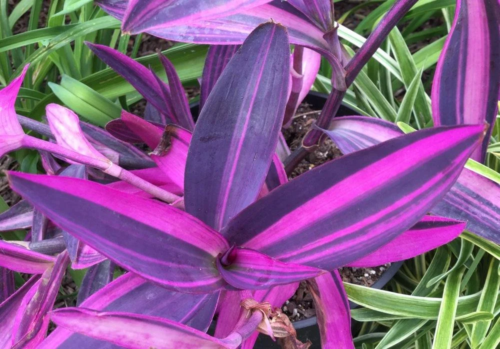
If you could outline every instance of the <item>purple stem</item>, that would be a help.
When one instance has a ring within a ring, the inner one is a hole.
[[[382,19],[363,45],[345,67],[346,73],[345,77],[347,88],[351,85],[363,67],[370,59],[386,38],[394,27],[418,0],[398,0]],[[329,96],[318,120],[317,125],[321,128],[328,129],[330,122],[336,115],[346,92],[333,89]],[[322,134],[320,130],[312,129],[306,136],[303,141],[303,147],[308,148],[314,147],[320,141]],[[294,164],[300,162],[305,156],[304,153],[302,158],[295,157]],[[293,163],[290,163],[289,169]]]
[[[59,155],[70,160],[96,168],[112,176],[120,179],[146,192],[159,199],[168,203],[174,202],[180,199],[180,197],[174,194],[160,188],[138,177],[132,173],[111,162],[110,160],[99,159],[83,155],[55,144],[30,136],[26,136],[23,141],[24,147],[45,151]]]
[[[304,47],[296,45],[293,54],[293,66],[291,70],[292,80],[291,94],[287,103],[285,111],[284,122],[285,127],[289,126],[297,108],[297,105],[303,83],[303,59]]]

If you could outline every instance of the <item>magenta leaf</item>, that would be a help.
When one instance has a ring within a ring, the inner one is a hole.
[[[432,213],[457,220],[467,222],[467,229],[478,235],[496,243],[500,243],[500,186],[495,182],[465,168],[460,175],[457,181],[444,198],[431,209]],[[389,139],[401,136],[402,132],[393,124],[385,121],[368,117],[353,116],[334,119],[329,130],[323,130],[337,145],[342,152],[346,154],[373,146]]]
[[[160,317],[181,323],[205,332],[208,328],[212,320],[218,298],[218,293],[204,294],[188,294],[172,292],[162,287],[153,284],[131,273],[127,273],[109,284],[102,289],[85,300],[80,306],[96,310],[111,312],[125,312]],[[40,349],[50,349],[54,348],[65,349],[71,349],[75,348],[90,349],[98,347],[104,349],[114,348],[111,344],[78,334],[59,327],[41,344]]]
[[[440,201],[459,176],[468,157],[481,139],[484,131],[483,126],[460,126],[448,128],[439,128],[424,130],[393,139],[370,148],[356,152],[320,166],[281,186],[243,211],[229,223],[223,232],[230,242],[240,246],[256,250],[285,262],[291,262],[331,270],[354,261],[376,250],[402,234],[421,219],[430,208]]]
[[[36,275],[31,277],[26,283],[7,299],[0,304],[0,317],[3,321],[0,321],[0,348],[11,348],[13,339],[13,330],[16,323],[16,315],[18,310],[21,306],[24,298],[29,291],[38,283],[40,276]]]
[[[16,318],[16,323],[13,330],[13,348],[37,348],[39,343],[45,338],[49,323],[49,319],[47,313],[52,309],[55,300],[58,294],[62,279],[66,271],[69,261],[68,255],[64,252],[58,256],[53,267],[46,270],[43,274],[40,282],[33,286],[24,299],[18,310]]]
[[[126,111],[122,111],[121,119],[130,130],[140,139],[151,148],[154,149],[159,145],[163,133],[162,128],[159,127],[137,116]]]
[[[270,0],[225,0],[213,2],[200,2],[196,0],[182,0],[174,2],[166,2],[151,0],[130,0],[122,22],[122,30],[126,32],[138,33],[155,29],[159,29],[194,23],[202,22],[206,20],[218,18],[249,9],[270,2]]]
[[[168,178],[169,182],[174,184],[178,187],[184,189],[186,163],[187,161],[189,147],[192,137],[191,133],[181,128],[170,125],[165,128],[161,140],[151,157],[163,173],[163,177]]]
[[[432,104],[434,124],[438,126],[442,125],[479,124],[485,122],[490,123],[490,128],[483,142],[482,148],[478,148],[473,154],[474,160],[483,161],[497,114],[497,104],[500,88],[500,44],[500,34],[499,30],[500,14],[500,7],[497,0],[457,0],[455,20],[438,62],[432,89]]]
[[[232,248],[222,258],[217,260],[218,269],[226,282],[235,288],[247,290],[265,289],[275,285],[286,284],[315,277],[323,272],[318,269],[295,264],[285,263],[253,250],[237,248]]]
[[[340,348],[345,349],[354,348],[351,331],[351,324],[349,303],[342,283],[342,279],[336,269],[334,272],[322,274],[314,279],[308,280],[309,288],[315,304],[317,319],[321,337],[322,348]]]
[[[101,340],[108,341],[118,346],[135,349],[143,348],[146,342],[148,347],[160,349],[197,347],[202,348],[232,348],[222,341],[182,324],[169,320],[155,317],[125,313],[98,312],[93,310],[81,308],[66,308],[54,311],[51,315],[51,320],[61,327]]]
[[[455,221],[440,217],[426,216],[420,222],[416,224],[410,229],[376,251],[349,264],[349,266],[356,267],[373,267],[404,260],[412,258],[427,252],[448,243],[460,235],[461,232],[465,229],[466,223]]]
[[[23,200],[9,208],[7,211],[0,213],[0,232],[11,231],[19,229],[25,229],[31,227],[33,219],[33,208],[27,201]]]
[[[220,229],[236,214],[255,200],[263,184],[274,153],[276,148],[287,98],[289,69],[289,46],[285,28],[279,25],[269,23],[260,26],[248,37],[238,54],[233,57],[216,84],[201,113],[192,139],[186,164],[185,195],[186,211],[194,215],[215,229]]]
[[[182,290],[186,292],[210,292],[220,289],[224,283],[215,266],[215,257],[229,249],[227,243],[223,237],[193,217],[168,205],[121,192],[92,182],[69,178],[32,175],[10,172],[9,176],[12,188],[35,206],[57,225],[123,267],[172,290]]]
[[[203,71],[201,83],[200,110],[202,110],[205,103],[220,76],[231,59],[240,47],[237,45],[212,45],[209,49],[207,55]]]
[[[20,245],[3,241],[0,240],[0,266],[17,272],[31,274],[42,274],[46,269],[51,267],[55,261],[55,258],[50,256],[31,251]]]

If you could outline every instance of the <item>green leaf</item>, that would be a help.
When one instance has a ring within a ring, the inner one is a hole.
[[[461,268],[453,270],[451,274],[448,277],[445,286],[442,302],[439,313],[433,345],[434,349],[450,348],[454,331],[455,320],[459,300],[460,284],[465,268],[461,266]]]
[[[459,236],[462,238],[467,240],[471,242],[475,245],[479,247],[487,252],[497,259],[500,260],[500,246],[488,240],[482,238],[478,236],[467,231],[465,231]]]
[[[500,343],[500,318],[498,318],[495,324],[485,339],[483,343],[479,348],[480,349],[490,349],[497,348]]]
[[[396,122],[402,122],[409,123],[411,119],[411,114],[414,107],[416,98],[421,85],[422,69],[420,72],[416,74],[408,88],[406,93],[401,104],[396,118]]]
[[[78,81],[68,76],[63,76],[60,86],[53,83],[49,83],[50,87],[59,99],[71,109],[89,121],[100,126],[105,126],[106,123],[121,116],[121,108],[92,89]]]
[[[500,285],[499,269],[500,263],[498,259],[492,259],[490,263],[487,276],[477,310],[479,312],[484,312],[489,313],[493,312],[497,301],[497,295],[495,291],[499,289]],[[493,315],[491,315],[491,319],[485,319],[484,321],[476,322],[473,326],[471,341],[472,347],[475,348],[480,345],[482,341],[485,337],[491,324],[491,320],[493,319]]]
[[[54,14],[54,16],[58,16],[66,14],[73,12],[77,10],[86,4],[90,3],[94,0],[66,0],[64,4],[64,9],[58,13]]]
[[[396,26],[389,35],[390,42],[400,68],[404,83],[407,90],[408,90],[415,76],[418,75],[418,70],[411,54],[402,35]],[[418,89],[414,107],[416,114],[416,120],[419,128],[423,128],[427,121],[432,120],[432,112],[430,107],[429,98],[426,94],[423,86],[420,82]]]
[[[460,239],[461,244],[460,253],[456,263],[451,269],[444,273],[433,278],[428,282],[428,286],[434,285],[446,277],[458,268],[462,267],[467,260],[470,256],[474,248],[474,245],[468,241],[463,239]]]
[[[464,324],[474,324],[478,322],[481,322],[490,321],[494,319],[494,315],[490,312],[484,311],[479,311],[467,315],[463,317],[461,317],[458,321]]]
[[[9,26],[12,30],[17,21],[33,6],[34,0],[21,0],[12,11],[10,15],[9,16],[8,23],[9,21]]]
[[[394,293],[382,290],[378,290],[353,284],[343,283],[350,300],[358,304],[374,310],[388,314],[396,315],[411,318],[416,318],[433,320],[437,319],[440,307],[443,300],[440,298],[420,297]],[[480,293],[475,293],[477,294],[460,297],[458,301],[457,317],[461,317],[466,315],[475,311],[479,302]]]

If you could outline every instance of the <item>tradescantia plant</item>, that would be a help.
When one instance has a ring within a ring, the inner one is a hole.
[[[22,77],[0,92],[2,154],[24,146],[50,153],[71,165],[62,170],[51,154],[43,164],[50,176],[9,172],[11,187],[26,199],[0,218],[5,230],[31,226],[29,249],[15,243],[1,242],[0,266],[34,276],[1,304],[0,345],[19,348],[81,348],[121,346],[132,348],[212,347],[221,348],[252,347],[258,331],[280,339],[284,347],[308,347],[296,340],[294,329],[278,308],[296,291],[299,281],[306,280],[316,305],[324,348],[353,348],[348,302],[337,269],[343,266],[373,266],[411,258],[454,240],[465,228],[465,223],[453,219],[468,208],[441,210],[458,191],[485,190],[481,184],[465,190],[462,183],[470,184],[470,173],[462,170],[468,159],[481,144],[489,111],[480,112],[471,125],[441,126],[404,135],[392,125],[359,116],[333,121],[325,131],[346,154],[289,182],[279,156],[286,151],[280,141],[280,128],[310,86],[305,77],[317,64],[299,74],[306,51],[295,50],[291,64],[289,44],[308,46],[327,56],[332,64],[345,61],[336,45],[331,2],[327,1],[304,2],[224,1],[195,6],[188,0],[176,5],[148,1],[100,3],[110,13],[123,18],[124,31],[145,31],[172,39],[198,42],[243,44],[241,48],[225,47],[226,57],[221,57],[222,47],[213,47],[208,57],[202,81],[202,108],[196,127],[176,74],[168,60],[160,56],[168,78],[168,86],[149,70],[106,47],[89,45],[92,51],[134,85],[153,106],[147,121],[124,111],[121,119],[108,125],[108,133],[78,122],[77,116],[66,108],[50,104],[46,110],[48,126],[17,116],[13,108]],[[414,1],[397,1],[363,48],[332,81],[335,87],[323,112],[327,117],[340,103],[343,88],[348,85],[400,17],[413,5]],[[64,272],[71,260],[72,268],[90,268],[77,307],[51,311]],[[128,172],[118,165],[136,149],[123,141],[145,143],[155,151],[149,158],[157,167]],[[55,140],[55,144],[24,134],[19,123]],[[129,272],[112,281],[113,263]],[[485,85],[488,91],[499,88],[493,72]],[[204,334],[217,311],[215,336]],[[49,318],[59,327],[45,339]],[[449,82],[441,68],[435,78]],[[493,37],[498,26],[486,26]],[[426,215],[437,211],[448,218]],[[443,59],[456,55],[444,50]],[[151,16],[151,7],[163,16]],[[483,49],[483,58],[494,50]],[[113,182],[102,173],[119,178]],[[296,23],[316,28],[313,32]],[[321,33],[312,39],[307,33]],[[276,23],[265,23],[271,16]]]

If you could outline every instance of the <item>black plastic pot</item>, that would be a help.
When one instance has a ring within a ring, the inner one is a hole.
[[[312,343],[311,349],[321,349],[321,340],[316,316],[308,319],[295,322],[294,326],[297,332],[297,338],[303,342],[310,340]],[[381,289],[390,281],[401,267],[403,262],[392,263],[391,265],[372,286],[372,288]],[[327,96],[328,95],[312,91],[306,96],[304,101],[311,105],[312,109],[321,110],[326,102]],[[278,344],[269,337],[264,335],[259,335],[254,348],[261,349],[275,349],[279,348]],[[337,114],[338,117],[353,115],[358,115],[360,114],[346,105],[341,105]],[[199,112],[199,104],[193,104],[191,107],[192,114],[196,118]],[[357,307],[357,304],[350,302],[350,308],[353,309]]]

